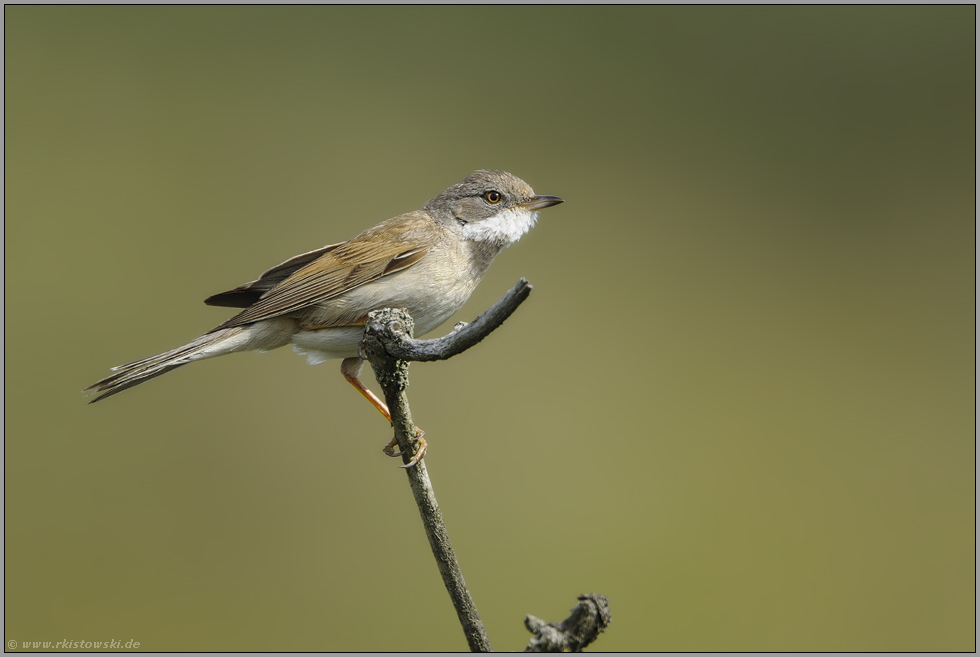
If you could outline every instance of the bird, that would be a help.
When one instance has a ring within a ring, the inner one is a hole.
[[[267,351],[291,344],[311,365],[339,358],[344,378],[391,422],[389,408],[359,379],[363,363],[358,350],[369,312],[384,308],[404,308],[413,318],[418,336],[432,331],[462,307],[482,279],[495,257],[534,227],[540,210],[564,202],[559,196],[537,195],[525,181],[506,171],[485,169],[476,171],[432,198],[419,210],[385,220],[348,240],[299,254],[265,271],[256,280],[204,299],[207,305],[242,309],[238,313],[186,345],[111,369],[113,373],[86,388],[94,403],[190,363],[237,352]],[[425,444],[419,433],[420,445],[412,461],[424,456]],[[393,439],[383,450],[395,457]]]

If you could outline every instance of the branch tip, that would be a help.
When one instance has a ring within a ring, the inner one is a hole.
[[[569,618],[555,623],[546,623],[541,619],[529,614],[525,620],[525,627],[534,634],[524,652],[579,652],[595,641],[598,637],[611,622],[608,599],[598,593],[578,596],[579,603],[572,609]]]

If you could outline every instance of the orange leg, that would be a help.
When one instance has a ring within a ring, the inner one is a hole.
[[[342,361],[341,371],[346,380],[357,390],[391,423],[391,416],[388,407],[371,391],[360,381],[359,376],[364,362],[359,358],[347,358]],[[416,437],[419,444],[416,452],[409,462],[401,467],[406,469],[416,464],[424,457],[427,450],[427,444],[423,437],[425,432],[416,426],[417,433]],[[395,452],[394,448],[398,445],[394,437],[383,449],[384,454],[393,457],[402,456],[403,452]]]
[[[359,357],[343,359],[341,367],[341,371],[346,380],[368,400],[390,423],[391,419],[390,411],[384,403],[360,381],[359,376],[363,363]]]

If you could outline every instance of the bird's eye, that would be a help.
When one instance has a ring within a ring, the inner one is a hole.
[[[495,204],[499,203],[502,197],[501,193],[497,191],[489,191],[484,194],[484,198],[491,204]]]

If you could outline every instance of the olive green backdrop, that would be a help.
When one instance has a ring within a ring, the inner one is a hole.
[[[461,650],[466,646],[425,539],[403,472],[380,452],[391,431],[342,379],[337,361],[313,367],[286,349],[198,363],[92,407],[80,391],[114,366],[179,345],[231,315],[200,302],[297,253],[352,236],[377,221],[411,210],[478,167],[512,170],[540,192],[564,197],[519,244],[503,253],[457,320],[471,320],[525,275],[535,287],[529,301],[492,337],[451,362],[412,365],[410,400],[431,447],[427,461],[465,576],[497,650],[525,646],[524,614],[563,619],[580,593],[599,592],[610,598],[614,622],[595,647],[606,650],[973,650],[975,646],[974,239],[974,7],[749,8],[39,7],[5,7],[5,222],[4,226],[5,640],[135,640],[149,650]]]

